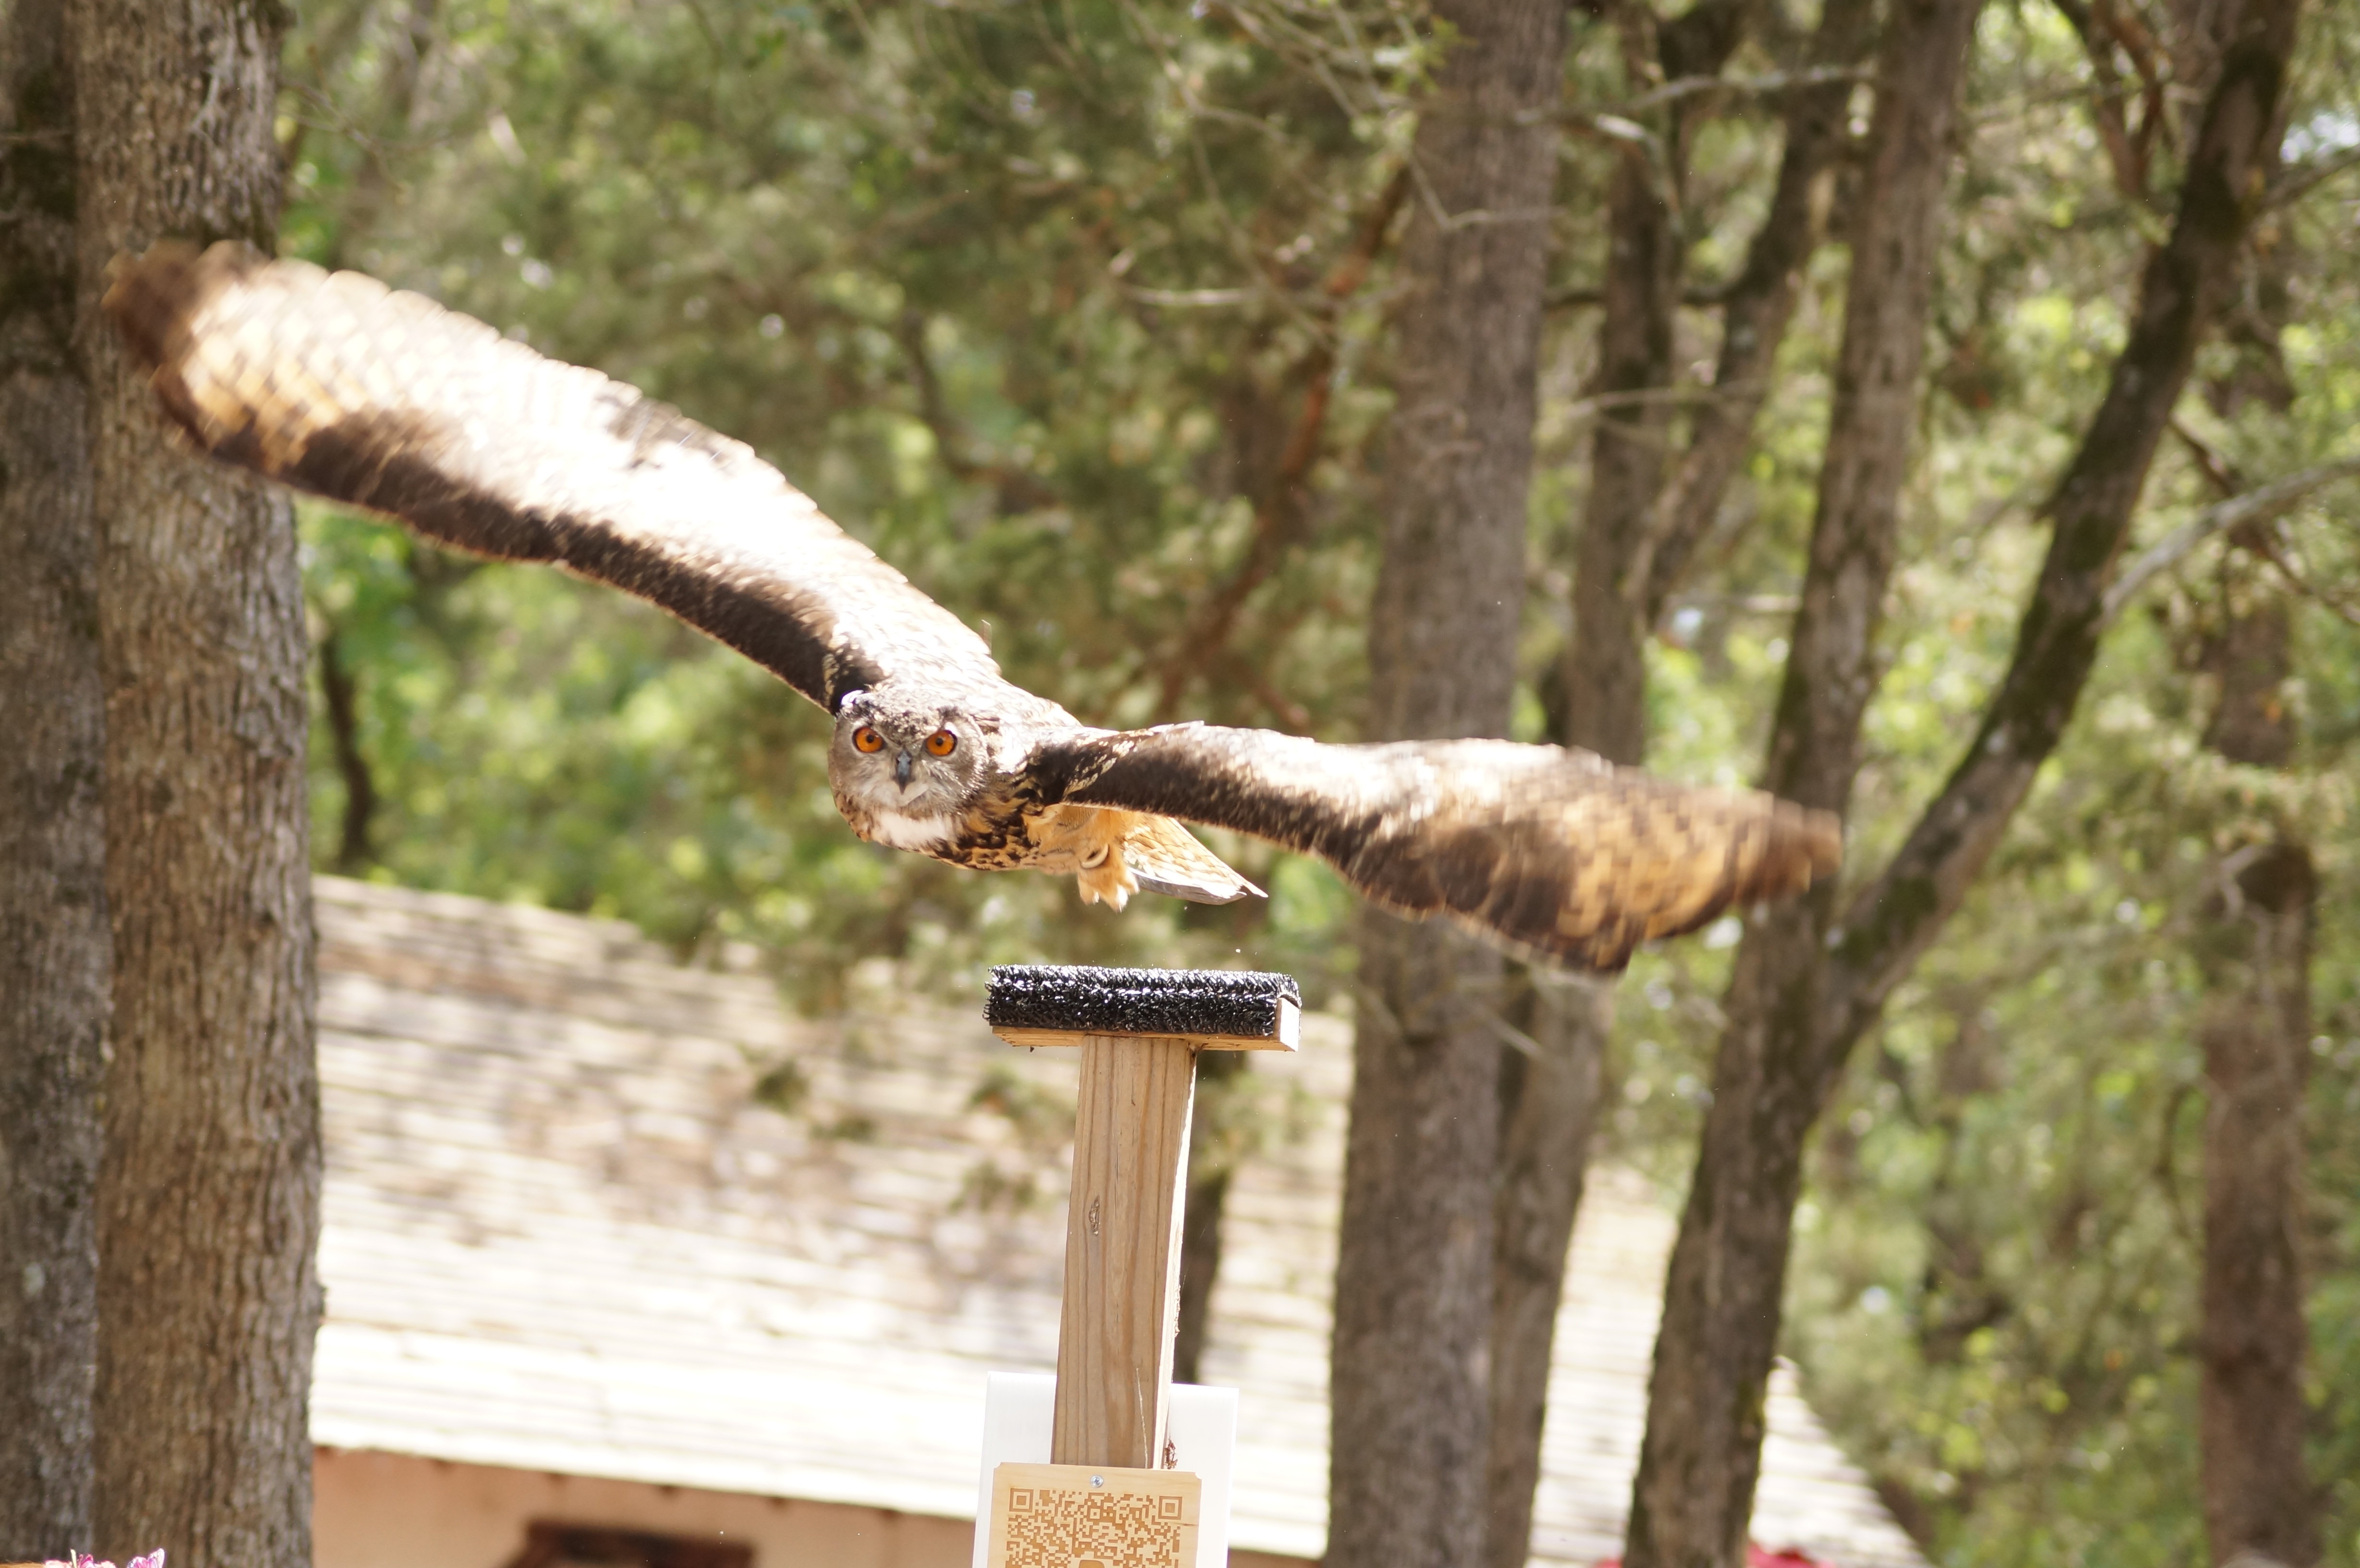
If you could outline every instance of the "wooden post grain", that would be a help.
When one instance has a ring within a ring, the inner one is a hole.
[[[1162,1468],[1178,1299],[1182,1229],[1196,1051],[1207,1049],[1293,1051],[1299,1037],[1299,992],[1286,976],[1240,973],[1010,966],[994,970],[986,1017],[1000,1038],[1023,1049],[1079,1046],[1081,1058],[1050,1462],[1147,1470]]]
[[[1083,1039],[1052,1442],[1052,1463],[1151,1468],[1160,1466],[1177,1306],[1181,1219],[1193,1099],[1195,1051],[1186,1040],[1090,1035]]]

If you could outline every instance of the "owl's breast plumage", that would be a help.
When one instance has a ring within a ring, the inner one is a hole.
[[[942,812],[916,812],[880,808],[839,792],[836,804],[848,823],[862,839],[980,870],[1032,869],[1054,871],[1077,869],[1063,842],[1072,834],[1058,831],[1060,815],[1098,815],[1092,809],[1043,804],[1037,785],[1021,769],[996,771],[964,804]]]
[[[1035,869],[1054,873],[1073,869],[1061,853],[1056,825],[1061,813],[1083,809],[1043,804],[1034,780],[1020,770],[1000,774],[959,816],[954,844],[943,857],[979,870]]]

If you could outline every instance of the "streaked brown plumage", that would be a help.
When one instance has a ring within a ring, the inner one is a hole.
[[[649,599],[772,670],[836,719],[830,770],[839,807],[859,835],[971,866],[1076,873],[1086,897],[1120,903],[1138,887],[1213,902],[1257,893],[1174,819],[1235,830],[1325,858],[1367,898],[1406,915],[1448,914],[1511,946],[1590,969],[1619,970],[1640,942],[1694,930],[1725,909],[1797,891],[1838,864],[1837,823],[1754,791],[1676,786],[1579,752],[1480,739],[1339,747],[1264,732],[1185,724],[1131,733],[1093,729],[1004,679],[979,637],[830,521],[753,452],[595,372],[551,361],[422,298],[225,244],[202,253],[170,244],[118,265],[104,307],[145,365],[168,415],[206,452],[287,484],[399,517],[435,540],[495,557],[548,561]]]

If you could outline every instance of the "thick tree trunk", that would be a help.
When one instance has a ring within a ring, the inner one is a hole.
[[[1532,432],[1565,27],[1557,0],[1452,0],[1436,10],[1458,32],[1415,136],[1395,412],[1388,438],[1384,554],[1371,624],[1372,739],[1502,735],[1508,728],[1522,600]],[[1370,910],[1360,930],[1362,987],[1336,1301],[1331,1412],[1330,1568],[1476,1568],[1483,1544],[1493,1177],[1498,1143],[1499,958],[1444,926],[1411,926]]]
[[[1629,569],[1640,559],[1650,517],[1661,489],[1671,424],[1670,388],[1676,312],[1685,275],[1686,248],[1678,215],[1667,205],[1669,169],[1659,176],[1638,151],[1625,147],[1618,157],[1608,191],[1609,246],[1602,289],[1596,396],[1601,400],[1574,576],[1574,629],[1566,649],[1567,742],[1634,767],[1644,753],[1644,609],[1628,590]]]
[[[1632,591],[1633,571],[1644,572],[1651,521],[1662,488],[1670,428],[1674,342],[1687,248],[1679,204],[1690,138],[1688,112],[1675,106],[1655,129],[1668,154],[1656,168],[1635,148],[1622,148],[1608,187],[1609,248],[1602,294],[1597,394],[1601,399],[1574,577],[1575,626],[1558,670],[1566,702],[1560,740],[1632,766],[1644,760],[1644,596]],[[1503,1054],[1502,1143],[1495,1211],[1485,1561],[1495,1568],[1520,1568],[1527,1557],[1557,1317],[1614,1006],[1612,987],[1542,985],[1517,1010],[1532,1055]],[[1746,0],[1702,0],[1676,20],[1627,33],[1626,49],[1665,80],[1718,74],[1743,37]]]
[[[305,789],[305,634],[290,512],[284,499],[169,446],[146,387],[93,312],[108,258],[167,234],[270,240],[281,181],[272,131],[281,9],[259,0],[201,0],[164,9],[124,0],[81,0],[73,11],[81,272],[101,555],[99,628],[106,684],[106,886],[115,939],[114,1014],[99,1193],[100,1344],[96,1400],[95,1540],[116,1561],[162,1544],[180,1568],[300,1568],[311,1561],[307,1395],[320,1295],[314,1269],[320,1171]]]
[[[1611,237],[1601,307],[1599,391],[1603,399],[1575,576],[1575,631],[1559,671],[1565,698],[1562,740],[1630,765],[1644,761],[1645,639],[1708,529],[1747,442],[1790,317],[1798,275],[1819,240],[1815,191],[1841,147],[1849,82],[1797,92],[1785,113],[1786,147],[1772,204],[1724,300],[1723,336],[1712,398],[1698,408],[1685,449],[1666,482],[1676,320],[1687,256],[1678,216],[1665,201],[1682,192],[1691,136],[1685,112],[1675,109],[1658,131],[1670,154],[1659,174],[1633,152],[1619,160],[1609,198]],[[1496,1568],[1519,1568],[1527,1556],[1555,1323],[1613,1012],[1612,990],[1550,991],[1537,997],[1532,1032],[1542,1054],[1513,1073],[1505,1106],[1496,1225],[1488,1561]],[[1745,7],[1706,0],[1660,32],[1657,60],[1665,80],[1718,73],[1741,38]],[[1838,66],[1858,58],[1871,26],[1871,0],[1830,0],[1813,39],[1812,62]]]
[[[2321,1560],[2321,1497],[2310,1484],[2304,1460],[2304,1371],[2308,1350],[2300,1249],[2304,1186],[2302,1114],[2311,1027],[2308,997],[2316,877],[2304,846],[2281,838],[2235,850],[2219,864],[2196,946],[2208,993],[2200,1029],[2210,1102],[2206,1125],[2200,1418],[2205,1519],[2214,1563],[2258,1559],[2300,1568]],[[2291,618],[2284,598],[2253,587],[2234,598],[2219,665],[2223,690],[2206,740],[2227,759],[2257,767],[2284,768],[2293,750]]]
[[[1835,916],[1831,884],[1749,930],[1739,953],[1698,1167],[1671,1264],[1629,1530],[1627,1560],[1636,1568],[1742,1563],[1763,1436],[1763,1412],[1804,1134],[1817,1113],[1818,1084],[1796,1062],[1809,1050],[1821,936]],[[1896,546],[1899,492],[1908,462],[1954,114],[1981,0],[1901,0],[1887,25],[1863,201],[1852,232],[1852,270],[1810,555],[1765,772],[1765,788],[1803,804],[1842,812],[1857,767],[1860,723],[1878,678],[1874,637]]]
[[[0,12],[0,1560],[60,1558],[91,1541],[91,1400],[96,1347],[96,1247],[93,1195],[100,1151],[97,1094],[108,1002],[110,942],[104,893],[103,705],[95,597],[98,557],[85,431],[87,399],[73,352],[75,281],[71,96],[60,0],[15,0]]]
[[[2129,336],[2114,365],[2106,395],[2048,509],[2056,525],[2050,550],[2022,619],[2012,665],[1961,761],[1894,857],[1830,922],[1831,892],[1808,900],[1803,915],[1760,927],[1743,949],[1696,1177],[1674,1256],[1633,1516],[1631,1563],[1721,1564],[1735,1559],[1758,1463],[1762,1396],[1776,1328],[1803,1142],[1853,1045],[1958,905],[2072,714],[2107,620],[2106,592],[2149,465],[2202,336],[2233,276],[2293,40],[2300,0],[2245,0],[2193,145],[2169,241],[2148,258]],[[1807,736],[1826,727],[1782,699],[1771,787],[1818,802],[1803,787],[1826,781]],[[1810,648],[1798,626],[1795,660]],[[1804,619],[1816,613],[1808,585]]]

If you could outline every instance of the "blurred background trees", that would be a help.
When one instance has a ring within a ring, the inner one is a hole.
[[[289,52],[287,250],[369,269],[639,384],[757,445],[930,591],[984,625],[1010,671],[1104,723],[1198,715],[1349,739],[1367,732],[1366,616],[1379,565],[1407,209],[1430,199],[1408,156],[1437,41],[1414,5],[549,6],[354,3],[309,10]],[[2350,744],[2360,721],[2351,489],[2316,488],[2258,523],[2189,548],[2117,613],[2076,716],[1960,910],[1850,1054],[1803,1164],[1782,1346],[1911,1530],[1946,1560],[2184,1559],[2205,1550],[2198,1473],[2208,1037],[2222,866],[2254,846],[2301,843],[2315,866],[2300,1256],[2316,1343],[2300,1390],[2327,1552],[2360,1553],[2360,1418],[2335,1390],[2360,1385],[2359,1155],[2343,1127],[2360,1095],[2360,997],[2350,983]],[[1868,68],[1885,15],[1765,5],[1706,12],[1576,11],[1569,20],[1513,731],[1575,736],[1691,779],[1756,776],[1802,585],[1874,109]],[[754,941],[808,1006],[827,1007],[853,961],[882,953],[949,986],[997,958],[1250,963],[1298,974],[1325,1003],[1357,996],[1348,902],[1319,867],[1240,848],[1268,905],[1084,912],[1046,881],[975,877],[851,842],[825,801],[818,715],[656,615],[551,576],[439,557],[374,524],[309,513],[307,572],[320,658],[313,771],[322,864],[409,882],[625,915],[679,945]],[[2150,252],[2168,239],[2221,45],[2192,9],[2008,5],[1980,16],[1949,148],[1925,335],[1851,815],[1855,876],[1882,865],[1951,768],[2005,670],[2050,528],[2041,511],[2101,401]],[[2313,11],[2276,112],[2284,147],[2145,488],[2129,550],[2146,550],[2219,500],[2347,453],[2357,276],[2345,254],[2360,192],[2350,17]],[[1740,924],[1643,956],[1608,1006],[1599,1149],[1686,1189]],[[2267,702],[2296,716],[2281,761],[2240,761],[2209,739],[2226,691],[2222,644],[2267,594],[2286,633]]]
[[[1450,33],[1411,0],[812,4],[318,0],[290,33],[278,132],[289,181],[280,249],[419,289],[557,355],[596,365],[757,445],[837,517],[988,635],[1009,672],[1098,723],[1199,716],[1348,739],[1374,734],[1368,625],[1397,475],[1409,234],[1438,199],[1411,152]],[[2204,1447],[2232,1438],[2223,1379],[2269,1384],[2277,1517],[2308,1516],[2326,1561],[2360,1563],[2360,948],[2355,934],[2354,744],[2360,735],[2360,485],[2326,483],[2360,411],[2360,16],[2311,6],[2245,177],[2219,308],[2158,432],[2123,555],[2155,570],[2108,606],[2080,703],[1947,923],[1835,1058],[1799,1129],[1780,1350],[1907,1528],[1943,1563],[2182,1563],[2208,1554]],[[1758,779],[1794,646],[1843,347],[1853,236],[1880,148],[1871,77],[1893,7],[1711,3],[1568,13],[1509,728],[1521,739],[1571,738],[1687,779]],[[858,961],[889,956],[918,985],[972,988],[991,960],[1249,964],[1300,975],[1315,1006],[1361,1003],[1350,901],[1317,865],[1224,844],[1273,898],[1214,910],[1145,899],[1116,920],[1043,878],[981,877],[854,842],[826,799],[824,720],[769,679],[645,608],[546,572],[462,561],[367,520],[305,507],[303,577],[312,636],[312,855],[321,868],[629,918],[687,953],[752,942],[805,1007],[834,1006]],[[1904,376],[1887,580],[1874,597],[1842,897],[1891,861],[1960,764],[2016,657],[2069,474],[2134,332],[2142,273],[2173,238],[2209,98],[2246,5],[2014,1],[1981,8],[1948,130],[1923,310],[1923,372]],[[1504,981],[1503,1195],[1533,1199],[1497,1267],[1548,1276],[1585,1157],[1635,1164],[1679,1205],[1696,1171],[1744,922],[1651,953],[1599,998]],[[2242,1358],[2205,1315],[2229,1259],[2207,1187],[2234,1176],[2280,1215],[2233,1250],[2274,1286],[2269,1347],[2308,1321],[2309,1359]],[[2224,501],[2305,474],[2295,494],[2208,533]]]

